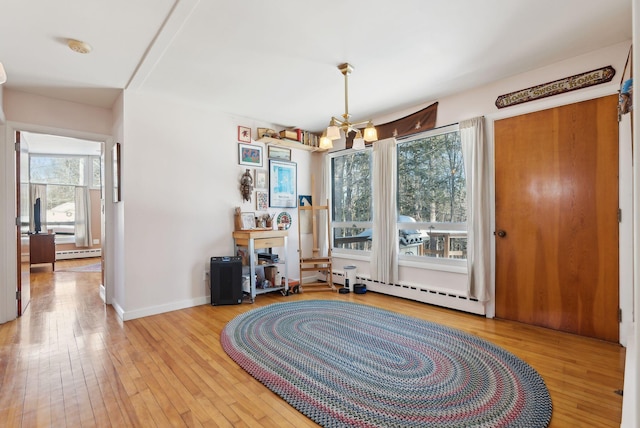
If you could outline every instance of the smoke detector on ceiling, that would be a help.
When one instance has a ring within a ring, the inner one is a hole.
[[[75,52],[83,54],[86,54],[91,52],[92,48],[88,43],[81,41],[73,39],[68,39],[67,43],[69,48]]]

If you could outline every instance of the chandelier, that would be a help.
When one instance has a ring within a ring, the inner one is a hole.
[[[355,136],[353,140],[352,149],[363,149],[365,146],[365,142],[372,142],[377,140],[377,132],[371,120],[358,122],[351,122],[348,107],[348,76],[352,73],[354,68],[349,63],[343,63],[337,67],[344,76],[345,88],[345,112],[342,116],[343,120],[332,116],[330,123],[320,140],[319,146],[323,149],[329,149],[333,147],[332,141],[341,138],[341,130],[346,138],[350,132],[356,132]],[[364,126],[364,135],[359,128]]]

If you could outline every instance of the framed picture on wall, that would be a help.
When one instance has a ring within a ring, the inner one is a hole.
[[[242,165],[256,167],[262,167],[263,165],[262,147],[258,145],[246,144],[239,143],[238,145],[239,155],[239,164]]]
[[[243,212],[241,215],[242,229],[245,230],[250,230],[255,228],[255,213],[251,212]]]
[[[240,142],[251,143],[251,129],[247,127],[242,126],[238,126],[238,141]]]
[[[255,174],[254,187],[257,189],[266,189],[267,187],[267,171],[265,170],[261,170],[257,169],[255,170]]]
[[[256,210],[259,211],[266,211],[268,208],[268,192],[264,191],[256,191]]]
[[[297,164],[293,162],[288,162],[276,160],[269,160],[269,206],[274,207],[293,208],[297,207]]]
[[[112,149],[112,169],[113,191],[113,202],[121,202],[121,189],[120,160],[121,156],[120,149],[120,143],[115,143]]]
[[[276,159],[288,161],[291,161],[291,149],[269,145],[268,148],[268,157],[272,159]]]

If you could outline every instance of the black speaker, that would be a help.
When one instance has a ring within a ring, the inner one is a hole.
[[[227,256],[225,257],[211,257],[210,264],[211,305],[221,305],[240,304],[242,301],[242,259],[238,256]]]

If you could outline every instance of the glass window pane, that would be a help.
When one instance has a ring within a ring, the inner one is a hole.
[[[47,209],[46,213],[47,227],[51,229],[58,234],[68,234],[73,235],[75,232],[75,186],[47,185]]]
[[[457,131],[417,139],[399,144],[397,156],[398,168],[398,209],[400,214],[408,216],[419,222],[466,222],[466,183],[459,135]]]
[[[367,150],[335,157],[332,160],[332,205],[333,209],[332,220],[336,222],[353,221],[372,221],[371,157],[371,151]]]
[[[371,250],[371,228],[366,229],[361,227],[336,227],[333,229],[334,233],[334,248],[369,251]]]
[[[399,222],[415,222],[422,223],[414,230],[408,229],[406,225],[400,227],[399,240],[400,254],[441,258],[453,258],[466,259],[467,233],[463,226],[466,222],[466,181],[459,133],[457,129],[438,133],[426,133],[399,144],[397,153],[398,171],[398,197]]]
[[[86,161],[85,157],[42,156],[33,154],[30,158],[30,174],[31,182],[35,183],[50,184],[77,185],[85,185]]]
[[[98,157],[93,157],[91,158],[92,164],[92,180],[90,184],[90,187],[95,188],[100,188],[101,186],[101,159]]]
[[[466,259],[467,235],[465,231],[434,231],[429,234],[428,242],[425,245],[427,256],[449,258]]]

